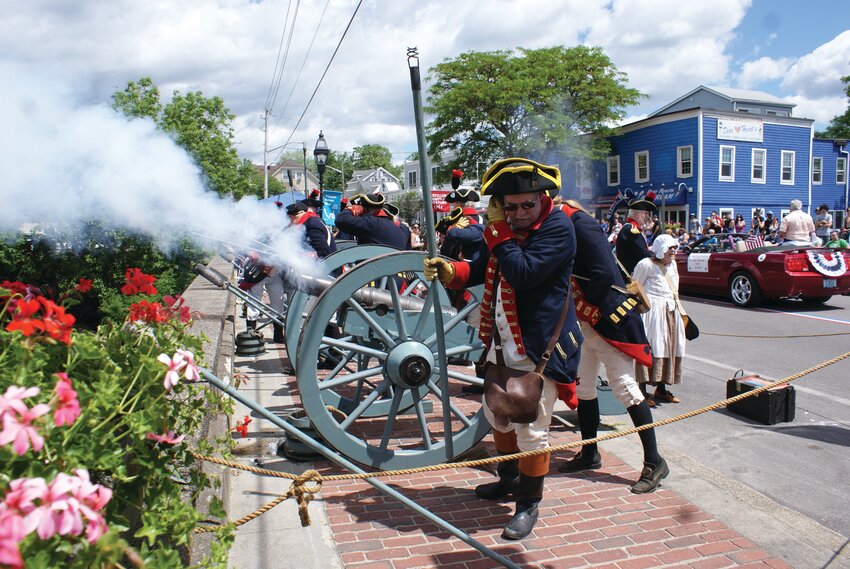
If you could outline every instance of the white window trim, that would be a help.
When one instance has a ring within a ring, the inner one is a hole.
[[[634,174],[635,182],[638,183],[648,182],[650,178],[650,172],[649,153],[648,149],[643,151],[637,152],[634,155]],[[646,156],[646,178],[639,178],[639,156]]]
[[[847,177],[847,161],[845,157],[837,157],[836,160],[836,184],[845,184]],[[838,176],[839,172],[843,173],[844,180],[839,181]],[[839,169],[838,164],[843,163],[843,168]]]
[[[677,178],[689,178],[693,176],[694,162],[693,149],[693,145],[686,145],[677,147]],[[689,149],[690,153],[690,160],[689,160],[691,168],[689,174],[683,174],[682,169],[683,160],[682,159],[682,149]]]
[[[751,152],[751,183],[758,184],[766,184],[767,172],[767,149],[759,148],[753,148]],[[764,157],[762,164],[762,178],[757,178],[754,176],[755,156],[758,153],[762,153]]]
[[[795,151],[782,150],[780,156],[780,185],[795,185]],[[784,157],[787,153],[791,155],[791,180],[787,181],[783,179],[784,167]]]
[[[735,168],[736,146],[722,145],[719,147],[718,162],[718,180],[726,182],[735,182]],[[731,160],[731,176],[722,176],[723,158],[723,153],[724,149],[731,149],[732,153]]]
[[[812,157],[812,185],[822,185],[823,177],[823,157]],[[815,160],[821,165],[818,169],[818,173],[820,177],[816,182],[814,178],[815,170]]]
[[[620,155],[614,156],[609,156],[606,164],[607,172],[606,177],[608,186],[616,186],[620,185]],[[611,181],[611,166],[613,160],[616,165],[616,173],[617,175],[615,183]]]

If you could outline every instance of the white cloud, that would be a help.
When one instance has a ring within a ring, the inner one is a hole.
[[[847,99],[844,97],[834,97],[808,98],[804,96],[797,95],[793,96],[782,97],[787,101],[797,105],[792,112],[795,117],[807,118],[815,120],[815,126],[817,130],[821,130],[830,122],[832,118],[843,113],[847,107]]]
[[[802,57],[791,67],[782,83],[783,88],[800,96],[816,99],[821,98],[827,98],[843,92],[843,85],[840,80],[842,76],[850,74],[850,29],[843,32],[830,41],[816,48],[813,52]]]
[[[742,66],[741,72],[737,76],[737,85],[742,88],[747,89],[755,88],[763,82],[775,80],[784,77],[788,70],[796,61],[792,58],[780,58],[776,59],[768,57],[763,57],[756,60],[745,62]]]

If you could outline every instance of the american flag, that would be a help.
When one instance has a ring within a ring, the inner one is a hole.
[[[764,241],[761,235],[757,234],[748,237],[744,242],[746,252],[754,249],[759,248],[764,246]]]

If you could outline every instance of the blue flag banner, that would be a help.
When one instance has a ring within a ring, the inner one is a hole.
[[[336,214],[340,211],[340,207],[342,196],[342,191],[323,190],[323,202],[322,219],[325,224],[332,226],[335,224],[335,220]]]

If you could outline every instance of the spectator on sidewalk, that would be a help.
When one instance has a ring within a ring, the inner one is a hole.
[[[818,207],[815,221],[816,231],[816,236],[820,239],[822,244],[829,240],[830,232],[833,227],[833,217],[829,212],[829,208],[827,204],[822,204]]]
[[[848,249],[848,242],[844,239],[840,239],[838,230],[834,229],[830,232],[828,241],[823,246],[827,248],[840,249]]]
[[[794,245],[802,246],[811,245],[815,235],[815,225],[810,215],[802,211],[802,201],[795,199],[790,202],[790,213],[783,218],[779,228],[779,235],[784,241]]]

